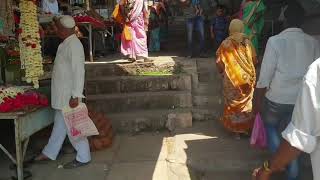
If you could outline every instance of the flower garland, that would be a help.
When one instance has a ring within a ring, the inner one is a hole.
[[[47,97],[36,92],[30,91],[30,89],[29,88],[19,87],[6,87],[4,88],[0,88],[0,113],[7,112],[13,112],[17,111],[22,110],[29,107],[45,107],[49,105],[48,99]]]
[[[21,94],[25,92],[25,89],[22,87],[10,87],[6,88],[0,88],[0,104],[4,103],[6,99],[10,98],[14,98],[19,94]]]
[[[19,3],[21,13],[21,17],[19,33],[20,33],[19,40],[20,49],[21,69],[25,69],[25,76],[28,83],[32,82],[35,88],[39,88],[39,77],[44,74],[42,60],[39,29],[39,23],[37,17],[37,9],[36,0],[20,0],[20,5]]]

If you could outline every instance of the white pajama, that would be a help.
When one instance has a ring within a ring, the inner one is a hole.
[[[77,152],[76,160],[80,162],[85,163],[89,162],[91,159],[89,143],[87,138],[84,138],[75,142],[73,142],[68,133],[67,134],[67,129],[62,112],[61,110],[56,110],[55,113],[54,121],[54,125],[51,136],[48,143],[44,149],[42,153],[48,157],[52,160],[56,160],[64,141],[67,135],[68,134],[69,139],[72,145],[75,149]]]

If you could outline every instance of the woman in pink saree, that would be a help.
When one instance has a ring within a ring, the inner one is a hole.
[[[142,57],[146,61],[148,57],[147,38],[145,27],[145,20],[147,12],[146,8],[147,8],[144,4],[144,0],[125,0],[125,2],[120,4],[123,14],[125,18],[125,29],[122,34],[121,41],[121,53],[129,58],[129,60],[133,62]]]

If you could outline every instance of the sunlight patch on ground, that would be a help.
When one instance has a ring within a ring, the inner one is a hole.
[[[218,139],[218,137],[214,136],[210,136],[204,135],[200,133],[198,134],[181,134],[174,136],[182,142],[184,142],[184,145],[182,145],[186,148],[187,148],[187,144],[186,146],[185,141],[203,140],[216,139]]]

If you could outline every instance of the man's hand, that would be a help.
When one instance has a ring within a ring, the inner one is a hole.
[[[252,180],[270,180],[271,177],[271,173],[269,172],[264,171],[263,168],[259,168],[255,169],[252,176]]]
[[[264,97],[266,92],[266,88],[256,88],[255,90],[255,94],[253,104],[253,111],[255,114],[260,113],[261,113],[262,106],[263,100]]]
[[[261,113],[261,107],[262,105],[261,104],[262,102],[258,100],[254,100],[253,107],[253,113],[256,114]]]
[[[77,98],[71,98],[69,101],[69,106],[72,108],[76,108],[79,104],[79,99]]]

